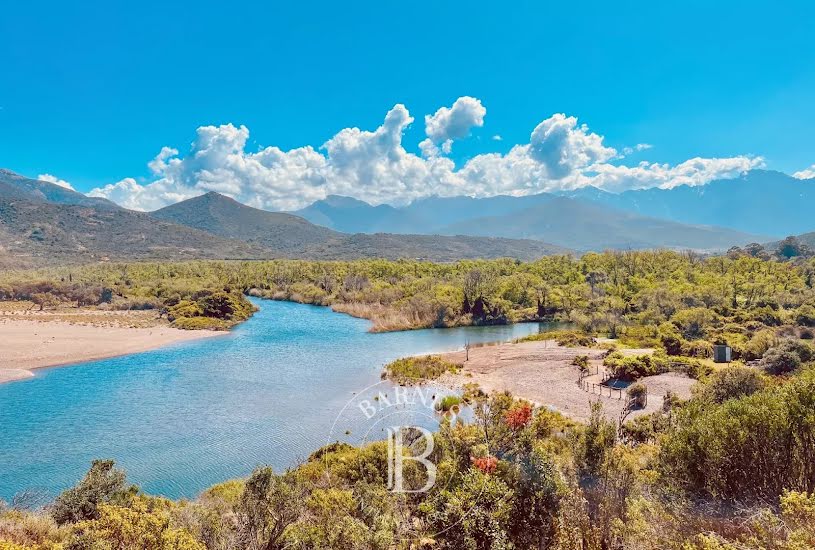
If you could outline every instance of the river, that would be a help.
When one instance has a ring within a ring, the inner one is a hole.
[[[368,332],[369,323],[319,307],[292,303],[254,300],[260,311],[226,336],[196,341],[142,353],[66,367],[39,370],[32,379],[0,385],[0,497],[7,500],[24,490],[51,497],[80,479],[94,458],[112,458],[128,472],[129,480],[147,492],[172,498],[192,497],[213,483],[248,474],[258,465],[269,464],[279,471],[295,464],[329,441],[333,420],[355,393],[379,381],[382,367],[391,360],[408,355],[449,351],[471,343],[505,341],[547,329],[546,324],[530,323],[505,326],[422,330],[374,334]]]

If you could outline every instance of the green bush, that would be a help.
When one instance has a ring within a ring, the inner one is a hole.
[[[554,330],[531,335],[518,339],[518,342],[554,340],[560,345],[566,347],[592,347],[595,343],[594,338],[588,334],[576,331],[562,330]]]
[[[454,395],[446,395],[436,403],[436,409],[440,411],[445,412],[449,411],[463,402],[462,398],[458,396]]]
[[[417,383],[422,381],[435,379],[448,372],[456,373],[459,367],[456,364],[443,360],[440,356],[429,356],[411,357],[399,359],[391,363],[386,366],[384,375],[388,378],[400,384],[405,385]]]
[[[667,368],[668,364],[667,358],[662,354],[647,354],[635,356],[625,356],[620,351],[609,354],[604,360],[604,365],[611,369],[613,377],[621,380],[630,381],[635,381],[641,378],[658,374]]]
[[[122,470],[116,469],[113,460],[94,460],[90,469],[78,485],[65,491],[59,495],[51,507],[51,515],[58,524],[75,523],[86,520],[96,519],[98,515],[98,508],[100,504],[122,502],[133,492],[126,482],[126,475]]]
[[[231,325],[224,320],[200,316],[195,317],[180,317],[175,319],[170,326],[185,330],[227,330]]]
[[[659,463],[666,480],[672,480],[697,494],[703,493],[718,499],[745,502],[775,502],[784,489],[811,492],[815,489],[815,478],[812,474],[812,457],[815,452],[815,423],[812,418],[815,407],[815,371],[807,371],[785,384],[775,385],[745,397],[729,399],[720,404],[702,400],[693,400],[679,409],[674,425],[663,441]]]
[[[634,383],[627,390],[627,395],[630,401],[631,408],[640,409],[645,407],[647,403],[647,398],[648,394],[646,385],[642,383]]]
[[[806,304],[799,307],[796,312],[795,319],[796,324],[808,327],[815,327],[815,307],[808,304]]]
[[[684,342],[681,347],[682,355],[697,358],[711,358],[713,353],[713,344],[705,340],[693,340]]]
[[[572,365],[579,367],[581,371],[588,371],[589,365],[589,359],[587,355],[576,355],[572,361]]]
[[[778,375],[786,374],[795,371],[800,367],[801,363],[800,357],[795,353],[776,348],[768,351],[764,356],[761,361],[762,368],[769,374]]]
[[[709,377],[700,391],[702,397],[716,403],[722,403],[728,400],[748,396],[764,389],[766,382],[760,371],[755,369],[736,366],[730,366],[715,372]]]

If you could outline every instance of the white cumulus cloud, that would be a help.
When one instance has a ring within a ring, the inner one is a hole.
[[[425,115],[425,130],[429,141],[433,144],[441,144],[442,151],[447,154],[451,153],[453,140],[465,138],[470,134],[473,127],[483,127],[486,110],[479,99],[467,96],[462,96],[455,101],[451,107],[441,107],[432,115]]]
[[[493,196],[499,194],[524,195],[542,192],[574,189],[591,185],[612,191],[659,186],[667,188],[679,185],[702,185],[714,179],[732,177],[764,163],[760,157],[696,158],[674,165],[643,161],[633,167],[619,164],[621,157],[615,149],[604,144],[604,138],[570,116],[555,114],[538,124],[530,134],[529,143],[514,145],[506,154],[492,153],[478,154],[459,166],[446,156],[453,139],[467,135],[472,127],[482,124],[485,111],[474,98],[462,98],[451,107],[444,107],[427,119],[433,129],[419,145],[421,156],[404,149],[403,134],[414,120],[405,105],[397,104],[387,113],[381,125],[374,129],[344,128],[318,148],[307,146],[286,150],[271,146],[252,153],[245,149],[250,135],[248,127],[230,124],[199,127],[188,153],[183,154],[173,147],[164,147],[148,165],[154,177],[142,184],[131,177],[93,190],[90,194],[111,199],[124,207],[148,211],[213,190],[252,206],[270,210],[295,210],[332,194],[351,196],[375,204],[403,204],[425,196]],[[455,113],[470,112],[469,118]]]
[[[568,117],[564,114],[556,114],[541,122],[532,132],[529,152],[532,157],[543,165],[549,178],[557,180],[562,179],[574,173],[597,163],[612,159],[617,153],[615,149],[603,146],[603,137],[591,132],[585,124],[579,126],[576,117]]]
[[[45,173],[47,174],[41,174],[37,176],[37,180],[48,182],[70,190],[74,190],[73,186],[68,182],[64,180],[60,179],[53,175]]]
[[[793,177],[800,179],[808,179],[815,178],[815,163],[811,166],[803,170],[793,173]]]

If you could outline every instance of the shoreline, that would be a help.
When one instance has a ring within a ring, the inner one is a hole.
[[[68,323],[63,321],[10,319],[0,317],[0,337],[4,342],[0,356],[0,384],[29,379],[36,375],[33,371],[40,369],[72,366],[89,362],[153,350],[173,344],[227,335],[229,331],[193,331],[178,329],[167,326],[139,327],[104,326]]]
[[[475,383],[487,393],[508,391],[517,398],[523,398],[538,406],[544,406],[574,421],[587,422],[590,416],[591,404],[599,400],[603,405],[603,414],[611,420],[616,420],[623,411],[626,401],[622,392],[611,394],[584,390],[577,383],[581,371],[572,362],[577,355],[587,355],[591,368],[602,370],[604,350],[597,348],[560,346],[555,340],[536,340],[524,342],[510,342],[474,347],[469,350],[469,360],[465,360],[466,352],[462,350],[438,354],[443,360],[459,365],[461,369],[456,373],[445,373],[435,382],[457,390],[467,383]],[[646,377],[640,380],[648,389],[649,401],[645,408],[633,410],[627,417],[632,418],[656,411],[662,406],[663,398],[668,390],[683,399],[689,399],[695,380],[673,372]],[[631,355],[652,351],[644,349],[626,349],[622,352]],[[591,376],[596,379],[599,386],[601,376]]]

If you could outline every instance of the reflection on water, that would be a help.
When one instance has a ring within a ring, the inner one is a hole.
[[[279,471],[308,457],[311,452],[328,442],[335,418],[354,394],[377,382],[384,364],[401,356],[461,349],[467,340],[472,343],[508,340],[539,331],[539,324],[412,331],[378,334],[367,333],[368,322],[332,312],[325,308],[290,303],[257,301],[261,311],[226,337],[191,342],[144,353],[63,368],[41,370],[31,379],[0,386],[0,498],[8,499],[23,489],[40,490],[52,495],[79,480],[93,458],[113,458],[128,471],[129,478],[148,492],[174,498],[195,496],[202,489],[223,480],[248,474],[255,466],[269,464]]]

